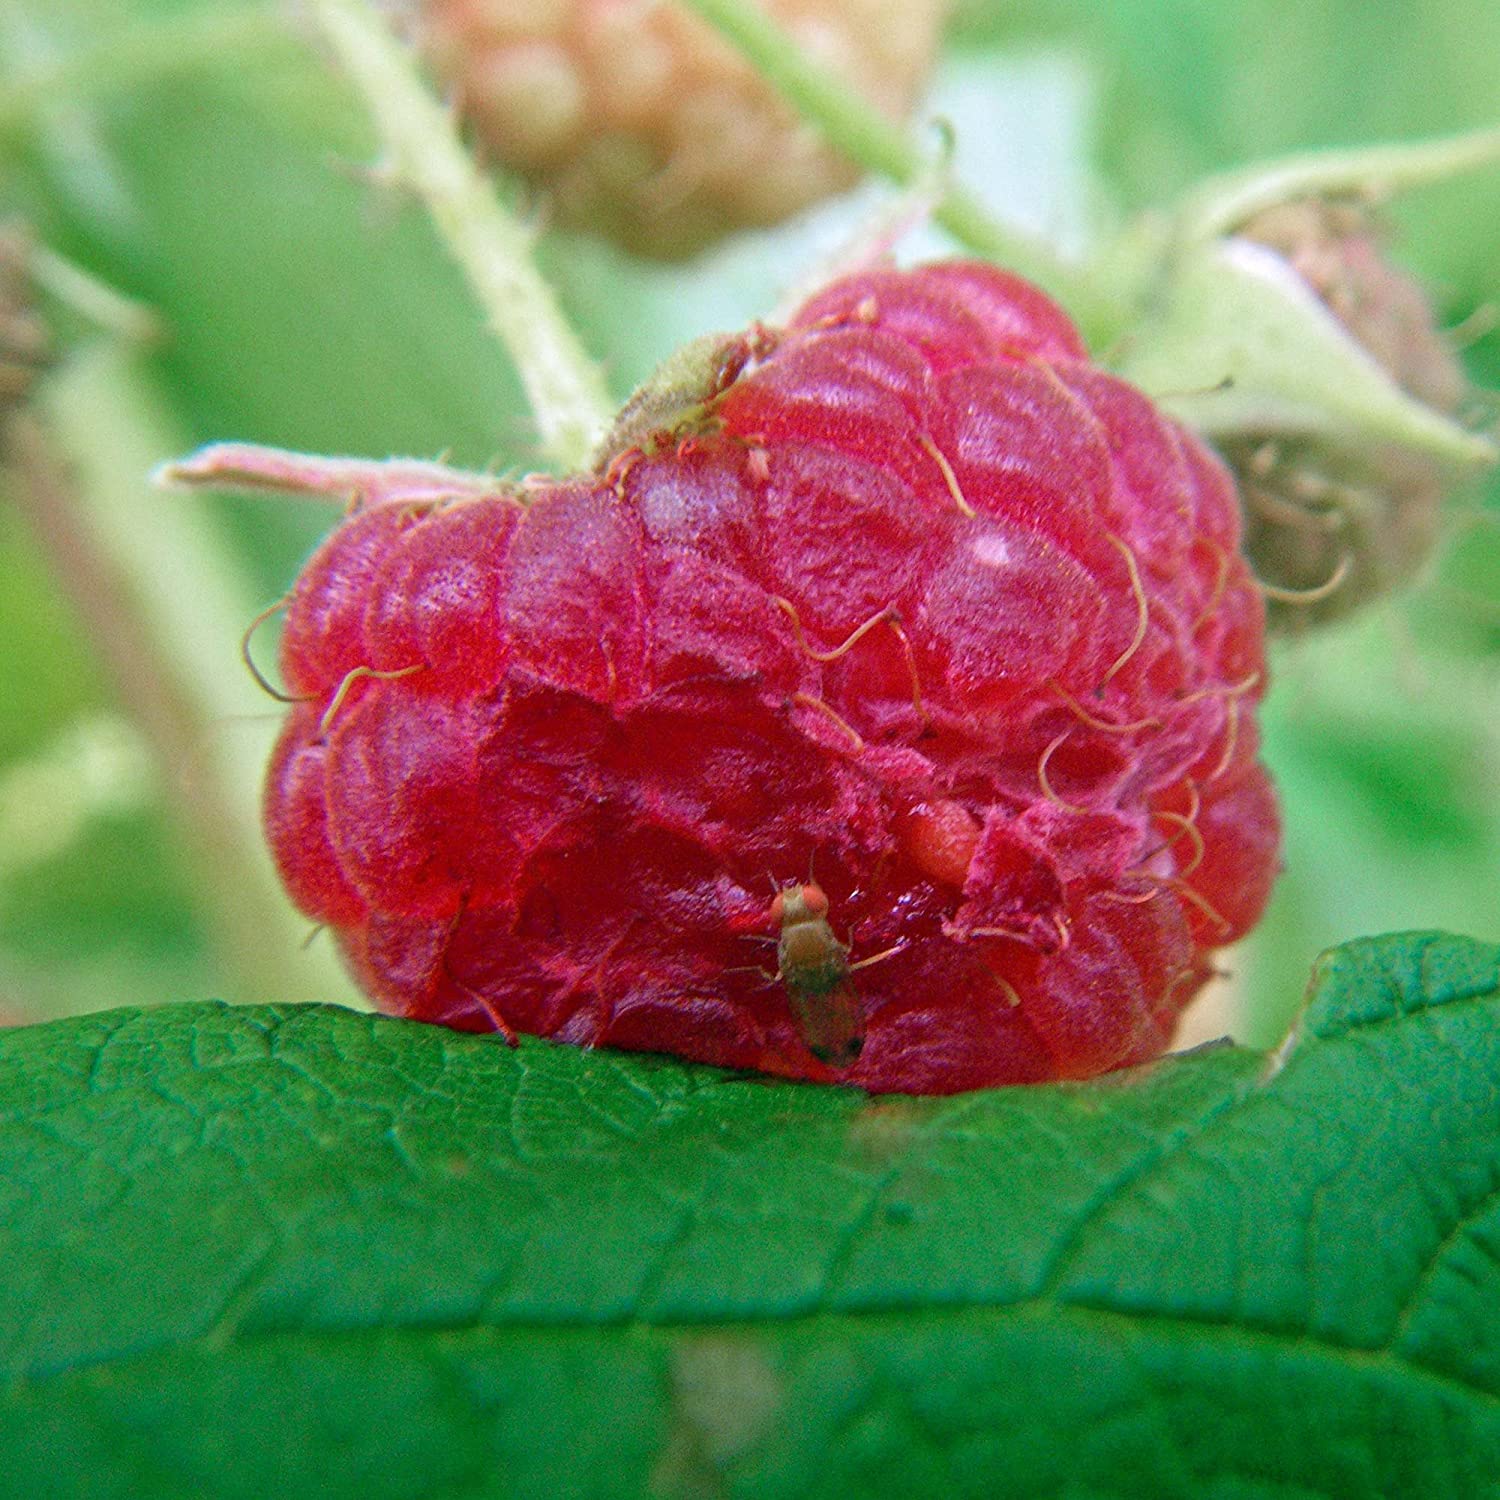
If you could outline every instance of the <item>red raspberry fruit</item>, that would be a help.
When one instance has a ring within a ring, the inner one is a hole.
[[[669,258],[687,255],[741,227],[771,225],[853,183],[857,169],[798,120],[769,84],[703,21],[679,5],[612,0],[402,0],[438,73],[456,89],[461,110],[485,149],[539,186],[560,222],[606,234],[639,253]],[[888,115],[905,115],[931,65],[947,0],[758,0],[803,48]]]
[[[1277,810],[1256,750],[1254,708],[1263,687],[1263,606],[1238,552],[1237,500],[1222,465],[1132,389],[1092,367],[1066,317],[1029,285],[988,266],[958,263],[855,275],[817,295],[785,329],[726,342],[698,392],[638,401],[597,473],[441,503],[394,477],[337,529],[305,569],[289,604],[281,661],[296,707],[270,768],[265,824],[286,881],[301,909],[331,927],[369,992],[397,1012],[466,1029],[512,1029],[886,1091],[933,1092],[1094,1073],[1158,1055],[1218,946],[1241,936],[1260,914],[1276,866]]]

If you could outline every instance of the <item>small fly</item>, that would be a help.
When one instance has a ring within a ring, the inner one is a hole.
[[[834,1069],[849,1068],[859,1056],[864,1042],[864,1021],[859,998],[850,981],[851,973],[899,952],[900,945],[851,964],[848,945],[840,941],[828,920],[829,899],[820,886],[809,881],[778,888],[770,910],[770,922],[780,930],[777,942],[778,978],[785,987],[793,1014],[805,1043],[814,1056]]]

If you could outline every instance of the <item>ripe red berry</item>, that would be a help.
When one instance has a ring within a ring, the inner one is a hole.
[[[465,1029],[505,1028],[886,1090],[935,1091],[1094,1073],[1158,1055],[1208,970],[1211,950],[1242,935],[1260,915],[1277,863],[1276,804],[1256,754],[1255,705],[1263,689],[1262,604],[1238,552],[1237,501],[1222,465],[1139,394],[1091,366],[1065,317],[1030,286],[987,266],[956,264],[856,275],[817,295],[780,334],[758,329],[701,394],[642,400],[595,474],[488,497],[366,505],[342,524],[306,568],[289,605],[282,670],[304,702],[290,717],[269,777],[266,826],[289,888],[305,911],[332,926],[362,981],[390,1009]]]

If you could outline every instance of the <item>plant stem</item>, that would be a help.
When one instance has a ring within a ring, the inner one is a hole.
[[[44,62],[19,69],[0,82],[0,138],[27,130],[42,111],[63,101],[75,102],[87,96],[123,90],[155,82],[177,71],[209,66],[222,67],[227,60],[251,52],[291,46],[295,39],[283,16],[268,8],[193,14],[133,24]]]
[[[392,160],[395,175],[417,193],[519,370],[548,457],[565,470],[582,468],[613,413],[603,377],[564,318],[549,287],[531,259],[532,236],[502,204],[490,182],[479,171],[456,132],[452,117],[420,80],[413,58],[362,0],[313,0],[313,13],[369,109]]]
[[[833,146],[860,165],[906,187],[930,168],[927,158],[903,128],[890,121],[853,88],[809,58],[800,45],[753,0],[679,0],[733,45],[806,121],[818,128]],[[1100,294],[1083,267],[1064,258],[1045,241],[998,221],[971,192],[956,183],[946,191],[934,217],[961,245],[989,259],[1000,262],[1053,293],[1082,321],[1090,321],[1099,310]]]
[[[278,714],[270,717],[238,661],[240,635],[258,609],[210,516],[184,497],[162,496],[146,479],[151,467],[183,444],[137,359],[116,344],[103,342],[76,350],[39,390],[38,416],[13,415],[6,436],[16,478],[13,493],[50,558],[60,584],[87,624],[123,704],[147,736],[171,786],[170,806],[193,860],[196,893],[223,965],[227,999],[308,997],[362,1005],[326,943],[302,950],[307,924],[293,912],[273,871],[260,830],[258,790]]]
[[[1177,234],[1186,241],[1230,233],[1259,211],[1302,196],[1352,194],[1382,199],[1400,190],[1420,186],[1500,162],[1500,125],[1455,135],[1406,143],[1312,151],[1252,165],[1203,180],[1191,191],[1179,209]]]
[[[41,246],[33,244],[27,248],[26,269],[35,285],[96,326],[129,341],[148,343],[161,339],[165,331],[157,314],[149,307],[125,296],[72,262]]]

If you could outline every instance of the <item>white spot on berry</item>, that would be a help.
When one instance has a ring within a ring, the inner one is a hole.
[[[1009,566],[1012,561],[1011,548],[1003,535],[996,531],[984,531],[971,542],[971,549],[976,560],[987,566],[997,568]]]

